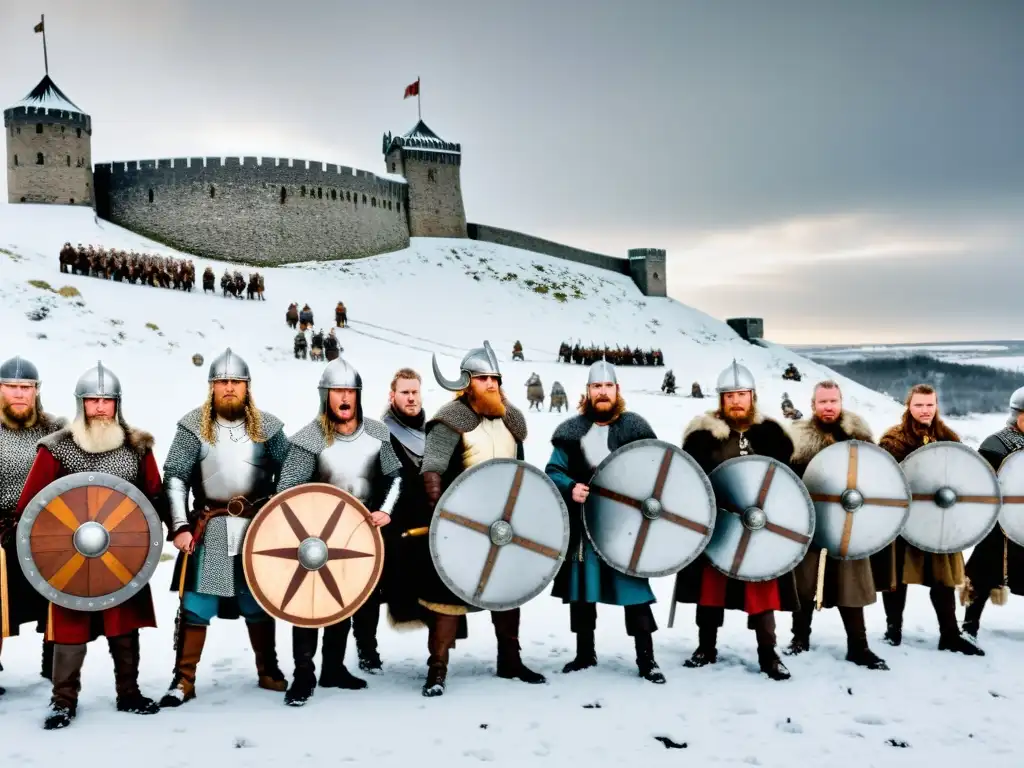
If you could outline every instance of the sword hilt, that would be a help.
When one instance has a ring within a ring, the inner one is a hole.
[[[407,530],[401,534],[401,538],[412,537],[421,537],[427,535],[429,532],[429,527],[420,527]]]

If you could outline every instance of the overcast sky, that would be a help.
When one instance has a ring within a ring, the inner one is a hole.
[[[5,106],[23,97],[42,75],[41,37],[31,29],[45,11],[51,76],[93,119],[93,162],[180,156],[247,154],[314,159],[383,172],[381,133],[408,131],[416,121],[416,100],[402,101],[404,86],[421,76],[423,118],[441,136],[463,144],[462,180],[468,218],[616,255],[636,246],[664,247],[669,253],[670,295],[716,316],[761,315],[770,339],[794,344],[1024,338],[1024,3],[1017,0],[771,0],[514,0],[374,0],[274,0],[0,0],[0,98]]]

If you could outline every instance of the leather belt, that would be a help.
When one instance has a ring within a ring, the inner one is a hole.
[[[220,517],[239,517],[245,519],[252,519],[258,511],[258,506],[263,499],[253,502],[242,496],[236,496],[226,502],[212,500],[208,500],[199,514],[193,534],[193,540],[198,545],[201,541],[206,527],[211,520]]]

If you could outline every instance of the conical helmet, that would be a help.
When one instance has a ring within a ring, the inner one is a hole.
[[[748,368],[738,363],[733,359],[732,363],[719,375],[716,388],[719,394],[742,391],[756,391],[756,384],[752,373]]]
[[[615,366],[606,360],[602,359],[593,363],[589,368],[587,384],[588,386],[599,383],[609,382],[618,385]]]
[[[353,389],[361,392],[358,399],[361,409],[361,399],[362,379],[360,373],[346,360],[340,356],[325,366],[318,384],[320,398],[321,414],[326,412],[328,395],[331,389]]]
[[[40,384],[39,374],[35,365],[22,357],[17,356],[0,364],[0,383],[9,384]]]
[[[1015,426],[1019,416],[1024,410],[1024,386],[1014,391],[1010,398],[1009,406],[1010,412],[1010,416],[1007,423],[1011,426]]]
[[[229,346],[223,353],[213,360],[210,366],[208,377],[209,382],[224,380],[250,381],[250,372],[247,363],[236,352],[235,354]]]

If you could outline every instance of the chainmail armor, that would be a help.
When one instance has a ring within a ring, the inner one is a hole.
[[[20,498],[24,484],[37,454],[37,443],[42,439],[66,426],[66,419],[43,413],[33,428],[12,430],[0,423],[0,518],[11,514]]]
[[[1005,446],[1009,453],[1024,449],[1024,434],[1013,427],[1007,427],[995,433],[995,437]]]
[[[90,453],[83,450],[74,440],[70,429],[63,429],[41,440],[39,444],[47,448],[54,457],[69,473],[86,472],[103,472],[111,474],[133,484],[138,481],[141,455],[131,445],[130,435],[126,432],[124,444],[114,450],[101,453]]]

